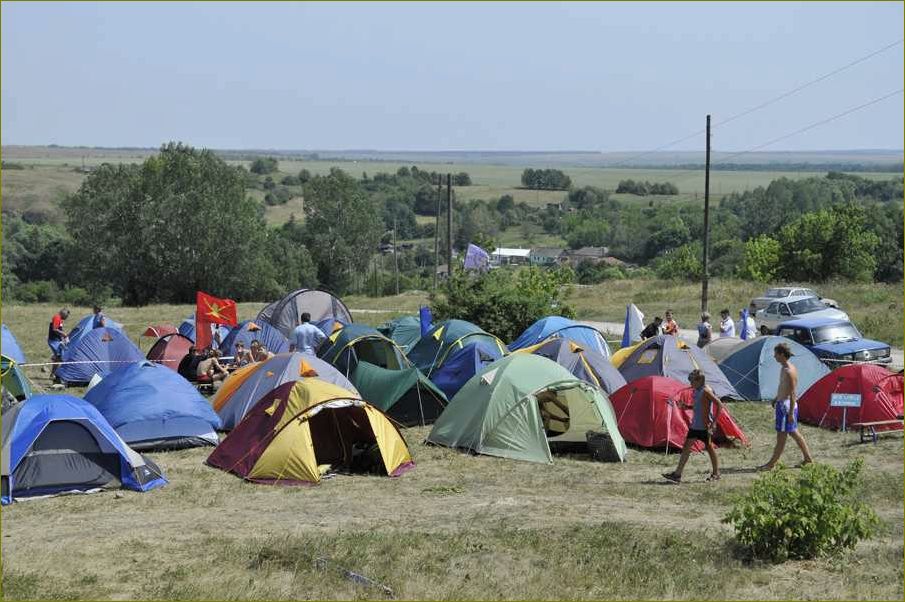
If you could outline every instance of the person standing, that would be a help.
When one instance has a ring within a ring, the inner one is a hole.
[[[710,476],[705,480],[710,481],[720,480],[719,463],[712,441],[712,434],[715,430],[722,408],[720,400],[715,396],[710,387],[705,385],[705,377],[701,370],[695,369],[689,375],[688,379],[694,390],[693,418],[685,440],[676,470],[662,475],[666,479],[675,483],[680,483],[683,471],[696,440],[703,442],[711,462],[712,471]],[[712,413],[716,407],[716,414]]]
[[[736,333],[734,321],[732,320],[728,309],[723,309],[721,312],[721,319],[719,324],[720,332],[720,338],[726,338],[735,337]]]
[[[310,314],[306,312],[301,315],[302,323],[294,329],[291,339],[292,343],[290,351],[297,351],[311,355],[315,355],[320,345],[327,337],[319,328],[310,323]]]
[[[663,334],[669,335],[678,336],[679,332],[679,327],[676,321],[674,320],[672,310],[667,310],[665,313],[665,321],[663,325]]]
[[[102,310],[102,307],[99,305],[93,305],[93,316],[92,329],[106,327],[106,317]]]
[[[701,315],[701,321],[697,327],[698,334],[697,345],[701,349],[712,341],[712,327],[710,323],[711,315],[707,312],[703,312]]]
[[[773,469],[783,453],[787,439],[790,435],[798,445],[803,455],[801,466],[814,462],[807,444],[803,437],[798,431],[798,407],[796,390],[798,382],[797,368],[789,361],[793,354],[787,344],[781,343],[774,348],[774,358],[782,367],[777,395],[773,402],[775,414],[775,427],[777,434],[776,444],[771,459],[765,464],[757,468],[758,471],[768,471]]]
[[[56,381],[56,375],[57,365],[61,360],[65,348],[69,341],[68,337],[64,329],[64,322],[69,317],[70,313],[67,308],[63,308],[53,316],[49,324],[47,342],[52,352],[51,360],[52,364],[50,372],[52,378]]]
[[[739,320],[737,326],[737,330],[741,338],[745,340],[752,340],[757,336],[757,332],[755,320],[748,311],[741,309],[739,315]]]

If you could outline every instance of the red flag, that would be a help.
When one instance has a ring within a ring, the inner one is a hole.
[[[195,346],[200,350],[211,345],[211,324],[224,324],[233,326],[238,323],[236,304],[234,300],[217,298],[202,292],[198,291],[196,295],[196,311],[195,315],[196,329],[196,337]]]

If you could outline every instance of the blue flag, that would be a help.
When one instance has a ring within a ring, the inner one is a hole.
[[[743,309],[741,313],[741,327],[740,338],[743,340],[747,340],[748,336],[748,320],[749,314],[747,309]]]
[[[419,311],[421,336],[424,336],[430,329],[432,325],[432,314],[430,308],[427,306],[422,306]]]

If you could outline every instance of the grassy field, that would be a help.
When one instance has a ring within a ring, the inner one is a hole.
[[[624,465],[594,463],[581,455],[556,456],[553,466],[466,455],[422,444],[427,427],[403,431],[417,464],[415,470],[397,479],[363,476],[339,476],[314,487],[280,488],[249,484],[203,464],[209,449],[150,454],[171,481],[164,488],[143,494],[125,491],[20,502],[3,509],[3,595],[5,599],[386,599],[385,590],[348,580],[342,571],[351,570],[388,587],[397,599],[472,599],[902,599],[903,586],[903,435],[885,435],[877,445],[859,445],[856,435],[802,427],[817,460],[839,466],[863,457],[866,467],[864,498],[883,519],[879,534],[842,557],[775,565],[747,562],[733,545],[730,528],[720,522],[735,495],[744,493],[755,476],[751,469],[769,456],[773,441],[771,408],[763,404],[735,403],[728,407],[751,439],[751,447],[720,450],[725,478],[718,484],[703,482],[709,468],[704,456],[692,458],[683,486],[665,484],[658,474],[674,466],[676,455],[632,449]],[[584,316],[620,320],[625,298],[635,298],[646,313],[670,304],[682,323],[691,323],[694,303],[683,304],[676,295],[693,297],[693,287],[635,281],[577,289],[571,298]],[[46,357],[46,325],[55,305],[4,306],[2,320],[13,329],[30,360]],[[424,300],[424,294],[412,293],[381,299],[346,297],[357,321],[376,325],[394,314],[413,312]],[[134,341],[149,323],[179,322],[193,310],[189,305],[109,309]],[[755,287],[739,283],[714,283],[714,296],[729,303],[750,295]],[[823,287],[821,291],[845,303],[878,287]],[[252,318],[264,304],[239,304],[239,319]],[[50,386],[45,374],[33,367],[26,370],[41,389]],[[901,288],[895,314],[901,332]],[[789,449],[787,463],[798,462],[798,450]],[[74,320],[88,312],[88,308],[73,308]]]

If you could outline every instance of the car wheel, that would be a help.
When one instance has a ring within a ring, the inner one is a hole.
[[[760,331],[761,335],[766,336],[770,335],[770,330],[764,325],[760,326]]]

